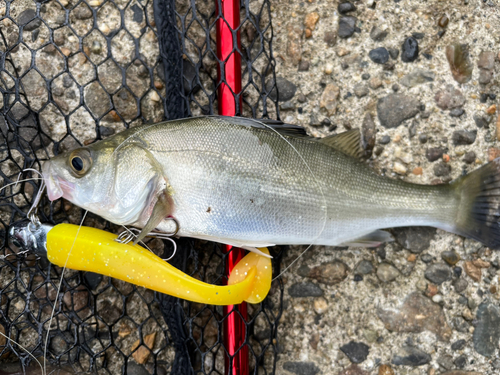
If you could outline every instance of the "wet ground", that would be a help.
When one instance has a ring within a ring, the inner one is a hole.
[[[273,2],[274,46],[278,74],[285,79],[283,90],[296,93],[281,103],[281,116],[285,121],[306,126],[311,134],[319,137],[353,128],[376,129],[376,139],[369,165],[379,173],[393,178],[421,184],[436,184],[450,181],[481,166],[498,155],[497,116],[498,73],[499,5],[493,1],[380,1],[366,0],[341,4],[337,1]],[[470,240],[438,230],[419,229],[394,231],[396,242],[374,249],[352,248],[338,250],[316,246],[303,256],[286,276],[286,311],[281,328],[280,374],[476,374],[495,374],[499,372],[500,309],[498,285],[499,253]],[[300,254],[300,248],[289,253],[285,263],[290,262]]]

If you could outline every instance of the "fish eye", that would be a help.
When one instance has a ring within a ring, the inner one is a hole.
[[[69,160],[69,164],[73,173],[77,177],[81,177],[87,173],[90,169],[92,165],[92,159],[90,153],[87,149],[78,149],[73,151],[70,155]]]
[[[83,164],[83,160],[78,156],[76,156],[72,158],[71,163],[73,168],[76,172],[80,172],[82,171],[84,166]]]

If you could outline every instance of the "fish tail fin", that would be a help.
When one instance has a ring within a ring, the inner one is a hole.
[[[498,158],[452,183],[459,198],[459,206],[454,228],[453,232],[479,241],[491,248],[500,248],[500,158]]]

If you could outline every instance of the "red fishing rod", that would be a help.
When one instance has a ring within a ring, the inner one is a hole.
[[[217,31],[217,53],[219,62],[218,75],[220,85],[218,89],[218,109],[220,115],[233,116],[241,114],[241,56],[239,52],[241,46],[240,41],[240,0],[216,0],[216,5],[218,16],[216,31]],[[224,306],[224,313],[225,317],[223,330],[224,345],[227,351],[225,358],[225,375],[245,375],[249,374],[248,347],[245,343],[246,334],[247,304],[243,303],[239,305]],[[225,274],[228,278],[235,265],[244,257],[244,250],[225,245],[225,251],[227,255]]]
[[[241,49],[239,25],[240,25],[240,4],[239,0],[216,0],[216,5],[219,16],[217,23],[217,53],[219,61],[218,70],[218,76],[220,84],[218,91],[218,109],[220,115],[230,116],[241,115],[241,54],[237,51]]]

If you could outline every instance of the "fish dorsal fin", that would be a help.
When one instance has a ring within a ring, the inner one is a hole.
[[[216,118],[220,120],[229,122],[232,124],[249,127],[259,128],[277,132],[283,135],[301,138],[307,138],[310,140],[319,142],[329,146],[351,157],[360,158],[365,154],[361,143],[361,135],[359,129],[353,129],[340,134],[334,135],[319,139],[309,136],[304,128],[296,125],[288,124],[278,120],[266,119],[254,119],[239,117],[209,116],[212,118]]]
[[[310,137],[304,128],[300,126],[296,125],[288,124],[278,120],[268,119],[260,119],[258,121],[284,135],[287,135],[299,137]]]
[[[273,130],[283,135],[291,136],[296,137],[305,137],[313,139],[313,138],[309,136],[304,128],[300,126],[295,125],[287,124],[279,120],[267,119],[255,119],[239,117],[211,116],[210,117],[229,122],[232,124],[249,127],[265,129],[271,131]]]
[[[361,134],[359,129],[354,129],[335,135],[334,135],[319,139],[319,142],[329,146],[349,156],[360,159],[363,155],[364,151],[361,144]]]

